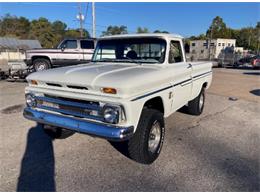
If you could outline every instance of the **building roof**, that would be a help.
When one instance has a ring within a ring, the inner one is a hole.
[[[37,40],[23,40],[14,38],[4,37],[0,37],[0,48],[11,49],[29,49],[42,48],[40,42]]]
[[[101,37],[100,39],[115,38],[127,38],[148,37],[158,37],[173,38],[177,38],[181,39],[184,38],[180,35],[176,34],[158,33],[142,33],[138,34],[128,34],[114,35]]]
[[[236,41],[236,39],[232,39],[220,38],[217,38],[215,39],[210,40],[213,41],[221,40],[222,42],[222,40],[235,41]],[[192,40],[189,42],[204,42],[209,40],[206,39],[202,39],[198,40]]]

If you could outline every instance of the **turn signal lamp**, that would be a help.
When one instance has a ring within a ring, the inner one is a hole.
[[[34,85],[38,85],[37,81],[35,80],[31,80],[31,84]]]
[[[102,92],[104,93],[113,94],[117,94],[117,90],[114,88],[104,87],[106,88],[101,88]]]

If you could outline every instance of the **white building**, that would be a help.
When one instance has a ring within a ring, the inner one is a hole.
[[[234,39],[214,39],[210,41],[208,40],[195,40],[190,42],[190,55],[193,60],[210,59],[218,59],[219,56],[221,52],[232,48],[233,52],[236,46],[236,40]]]
[[[21,40],[14,38],[4,37],[0,37],[0,69],[4,71],[8,70],[8,62],[11,61],[23,61],[25,58],[25,50],[28,49],[41,48],[41,45],[39,41],[37,40]]]

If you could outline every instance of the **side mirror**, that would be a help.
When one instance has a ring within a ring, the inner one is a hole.
[[[65,49],[66,47],[64,44],[61,48],[62,53]]]

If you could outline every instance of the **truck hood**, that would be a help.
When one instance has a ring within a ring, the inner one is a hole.
[[[160,71],[160,75],[158,75],[159,70],[165,69],[160,65],[144,65],[128,64],[110,63],[112,64],[104,63],[88,63],[90,64],[85,64],[74,66],[58,68],[34,73],[28,76],[26,80],[36,80],[40,83],[44,84],[48,83],[59,84],[63,86],[70,85],[87,87],[90,90],[96,91],[100,92],[100,88],[105,87],[109,87],[117,89],[118,95],[121,96],[128,96],[129,94],[133,95],[156,87],[164,83],[168,80],[167,71],[163,73],[165,71]],[[162,74],[163,76],[159,76]]]

